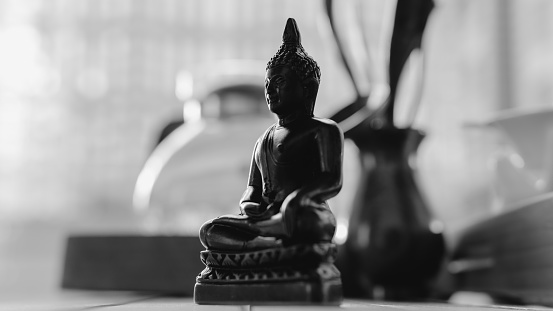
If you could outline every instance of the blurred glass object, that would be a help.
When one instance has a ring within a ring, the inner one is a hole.
[[[369,104],[372,109],[379,108],[389,91],[387,80],[388,76],[387,71],[388,57],[396,1],[381,1],[377,0],[361,1],[348,0],[331,5],[335,22],[335,28],[339,37],[339,44],[345,47],[345,59],[350,65],[356,88],[361,96],[366,96],[370,93],[377,93],[382,95],[371,98]]]
[[[406,128],[411,126],[415,121],[421,103],[423,84],[425,78],[424,61],[424,54],[419,50],[414,50],[408,58],[400,78],[398,85],[398,92],[396,96],[395,112],[394,117],[394,124],[400,128]]]

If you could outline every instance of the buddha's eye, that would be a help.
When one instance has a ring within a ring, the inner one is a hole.
[[[278,78],[277,76],[276,83],[279,87],[280,86],[284,85],[286,82],[286,81],[283,77],[279,76]]]
[[[267,78],[265,81],[265,88],[268,89],[272,87],[281,87],[286,84],[286,80],[284,77],[280,76],[275,76],[277,77]]]

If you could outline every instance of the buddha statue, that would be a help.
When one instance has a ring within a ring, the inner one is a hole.
[[[340,275],[332,263],[337,249],[331,241],[337,224],[327,202],[340,191],[342,183],[342,164],[343,134],[334,121],[314,117],[313,113],[320,80],[320,70],[317,64],[305,51],[301,44],[300,34],[295,19],[289,18],[283,36],[283,42],[277,53],[266,65],[265,93],[268,109],[278,117],[278,121],[266,130],[255,143],[247,186],[240,202],[240,214],[222,216],[206,222],[200,229],[200,239],[206,250],[202,254],[202,259],[207,267],[197,279],[195,299],[199,303],[218,303],[222,300],[226,303],[250,301],[308,301],[337,303],[341,298]],[[267,290],[265,286],[276,279],[284,285],[291,285],[280,297],[277,289]],[[310,286],[321,286],[321,278],[332,282],[318,294]],[[296,286],[303,289],[305,296],[294,298],[290,290]],[[266,290],[253,290],[254,294],[244,294],[243,286],[252,286]],[[218,285],[208,290],[210,284]]]

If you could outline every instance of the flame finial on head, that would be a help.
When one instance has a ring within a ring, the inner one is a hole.
[[[283,34],[283,42],[276,54],[270,60],[267,65],[267,70],[278,66],[289,66],[298,76],[302,81],[306,82],[310,80],[314,81],[319,85],[321,75],[320,70],[317,64],[305,51],[301,44],[301,36],[295,19],[289,18],[287,21]]]
[[[296,22],[294,18],[288,18],[286,26],[284,30],[283,37],[282,39],[284,44],[292,44],[297,46],[301,46],[301,36]]]

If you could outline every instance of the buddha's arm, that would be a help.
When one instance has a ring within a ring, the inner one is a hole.
[[[288,200],[294,204],[298,204],[303,206],[310,205],[313,203],[317,204],[333,197],[339,192],[342,186],[342,171],[343,135],[340,129],[335,123],[324,123],[317,131],[315,137],[318,148],[317,149],[318,153],[316,157],[319,163],[319,174],[313,180],[294,192]]]
[[[256,215],[263,212],[260,207],[262,200],[262,183],[261,174],[255,160],[255,155],[260,142],[257,142],[254,148],[250,167],[250,171],[248,179],[248,185],[240,201],[240,209],[242,213],[250,216],[252,215]]]

